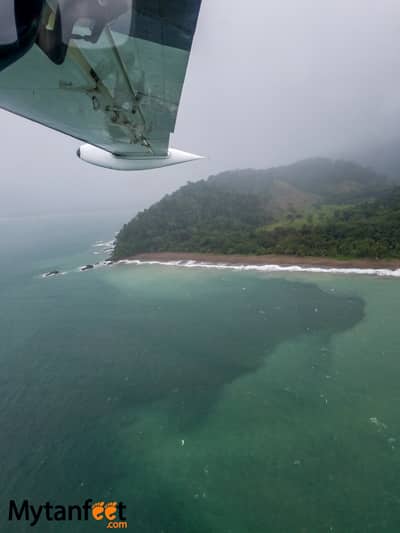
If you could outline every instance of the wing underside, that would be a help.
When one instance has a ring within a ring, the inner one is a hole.
[[[16,31],[8,33],[19,35],[16,43],[2,43],[0,26],[0,69],[4,58],[0,78],[0,107],[82,140],[117,155],[132,157],[162,157],[167,155],[170,135],[174,130],[178,108],[201,0],[108,0],[113,4],[104,11],[105,0],[53,0],[49,0],[36,7],[34,27],[29,37],[25,37],[27,24],[20,29],[16,16]],[[16,60],[10,62],[7,48],[14,44]]]

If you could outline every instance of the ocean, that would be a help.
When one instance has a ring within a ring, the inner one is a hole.
[[[22,504],[81,505],[87,498],[97,502],[124,502],[129,530],[138,533],[161,533],[398,532],[400,528],[400,327],[400,279],[381,276],[311,272],[271,272],[156,265],[119,265],[80,272],[78,267],[102,259],[100,242],[111,240],[121,224],[130,218],[129,213],[101,212],[95,213],[0,219],[0,473],[0,531],[81,532],[106,530],[106,521],[51,521],[42,516],[34,527],[27,520],[8,520],[9,500]],[[57,269],[67,274],[43,279],[42,273]]]

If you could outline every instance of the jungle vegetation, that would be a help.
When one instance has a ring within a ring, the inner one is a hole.
[[[320,158],[302,161],[292,165],[264,170],[240,170],[225,172],[194,183],[190,182],[133,218],[118,234],[113,260],[147,252],[194,252],[224,254],[281,254],[351,258],[371,257],[376,258],[400,257],[400,187],[385,177],[355,163]]]

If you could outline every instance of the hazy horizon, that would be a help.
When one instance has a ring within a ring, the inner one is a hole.
[[[0,215],[5,216],[19,214],[69,212],[104,209],[136,210],[145,207],[188,181],[195,181],[224,170],[239,168],[267,168],[311,157],[337,157],[357,160],[373,166],[376,157],[384,157],[386,146],[396,147],[399,138],[400,98],[397,83],[400,77],[400,59],[398,55],[400,6],[392,0],[379,2],[355,0],[351,2],[329,0],[318,5],[310,0],[271,1],[267,6],[260,0],[253,1],[251,10],[245,5],[232,6],[225,0],[218,3],[204,0],[202,7],[175,131],[171,146],[203,155],[207,158],[195,163],[159,170],[134,173],[119,173],[90,166],[78,160],[75,154],[80,142],[2,111],[2,169],[0,181]]]

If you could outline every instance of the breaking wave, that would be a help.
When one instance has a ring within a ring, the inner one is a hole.
[[[280,272],[288,272],[297,273],[301,272],[312,273],[340,274],[345,275],[365,275],[385,277],[400,277],[400,269],[393,270],[389,269],[357,268],[318,267],[308,266],[300,266],[294,265],[284,266],[273,264],[258,265],[203,262],[191,260],[165,261],[159,261],[153,260],[147,261],[126,259],[118,261],[114,265],[122,264],[127,265],[156,265],[174,267],[214,269],[238,271],[248,271],[269,272],[273,273]]]
[[[400,278],[400,269],[376,268],[357,268],[351,267],[347,268],[291,265],[284,266],[276,264],[240,264],[213,262],[190,260],[169,260],[171,261],[153,260],[125,259],[114,262],[108,259],[105,259],[94,263],[81,266],[69,271],[53,271],[42,274],[41,277],[46,278],[55,277],[73,272],[85,272],[105,267],[114,267],[120,265],[134,265],[138,266],[151,265],[155,265],[169,267],[207,269],[238,271],[252,271],[270,273],[311,273],[326,274],[349,275],[357,275]],[[95,255],[108,255],[113,252],[116,242],[115,238],[108,241],[98,241],[92,245],[92,253]]]

